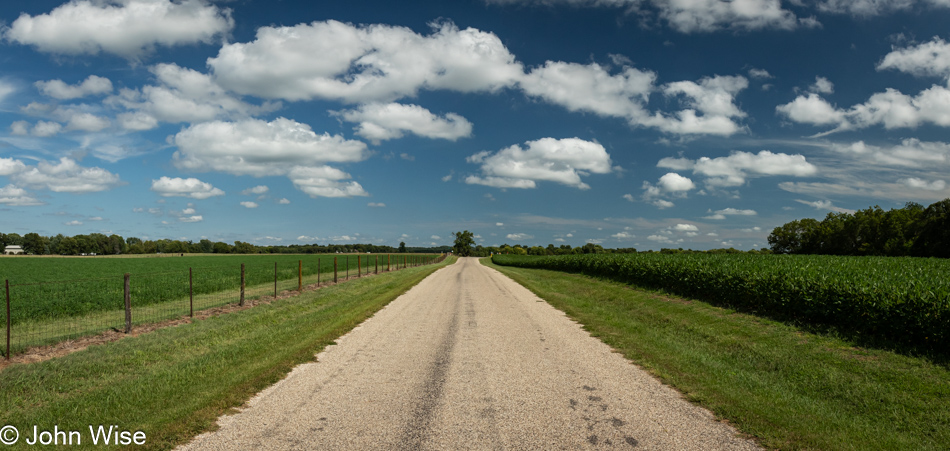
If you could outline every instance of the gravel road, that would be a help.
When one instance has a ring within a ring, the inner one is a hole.
[[[317,356],[317,362],[298,366],[285,379],[255,396],[240,413],[219,418],[220,430],[201,435],[180,449],[579,449],[626,448],[678,450],[758,449],[753,442],[739,438],[733,428],[715,420],[710,412],[693,405],[584,331],[580,326],[518,284],[471,258],[463,258],[453,265],[440,269]]]

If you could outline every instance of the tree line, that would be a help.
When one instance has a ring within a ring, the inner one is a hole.
[[[447,252],[452,248],[446,246],[433,248],[407,247],[403,241],[398,248],[386,245],[362,244],[299,244],[276,246],[262,246],[240,241],[229,243],[204,239],[197,242],[167,239],[145,240],[135,237],[124,238],[115,234],[109,235],[94,233],[85,235],[67,236],[60,234],[48,237],[33,233],[28,233],[22,236],[16,233],[0,233],[0,254],[6,246],[15,245],[21,246],[25,253],[36,255],[84,255],[152,254],[161,253],[175,254],[190,253],[225,254],[277,254],[358,253],[403,253],[407,252],[420,253]]]
[[[455,238],[454,245],[451,249],[456,255],[464,257],[468,256],[485,257],[494,254],[529,255],[545,256],[550,255],[591,254],[628,253],[638,253],[637,248],[605,248],[599,244],[587,243],[582,246],[574,247],[565,244],[557,246],[550,244],[546,246],[530,246],[518,244],[513,245],[505,244],[498,246],[482,246],[475,243],[474,234],[466,230],[453,233]],[[677,248],[679,249],[662,248],[658,253],[667,254],[694,253],[711,253],[715,254],[728,253],[771,253],[771,249],[764,249],[743,251],[732,248],[725,249],[697,250]],[[648,250],[639,252],[650,253],[654,250]]]
[[[950,198],[926,206],[911,201],[899,209],[883,210],[878,205],[852,213],[830,213],[822,220],[807,218],[792,221],[775,228],[767,239],[774,253],[801,254],[819,254],[865,256],[906,256],[950,258]]]

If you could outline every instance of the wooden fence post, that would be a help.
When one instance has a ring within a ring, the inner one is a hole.
[[[387,254],[387,270],[385,271],[389,272],[391,269],[391,254]]]
[[[302,260],[298,260],[298,292],[302,292]]]
[[[361,256],[359,255],[357,256],[358,262],[358,278],[362,277],[361,276],[362,271],[361,264]]]
[[[318,257],[317,262],[317,277],[318,275],[317,283],[318,288],[320,285],[320,277],[321,269],[320,260]]]
[[[126,273],[124,276],[124,293],[125,315],[125,333],[131,333],[131,324],[132,320],[131,311],[131,302],[130,279],[130,274]]]
[[[277,297],[277,293],[278,287],[277,289],[278,283],[278,270],[277,266],[278,266],[277,262],[275,260],[274,271],[274,298],[276,301]]]
[[[378,275],[379,271],[379,268],[378,255],[375,255],[375,269],[374,273]]]
[[[338,279],[338,266],[337,257],[334,257],[334,265],[333,263],[334,269],[334,275],[333,279],[334,283],[337,283]]]
[[[193,268],[189,267],[189,287],[190,309],[190,317],[194,318],[193,317],[193,278],[192,269]]]
[[[349,271],[349,263],[348,265],[349,260],[349,256],[348,255],[345,257],[346,269],[346,274],[345,280],[348,280],[349,276],[348,277]]]
[[[240,292],[240,297],[239,306],[243,306],[245,301],[245,265],[243,262],[241,265]]]

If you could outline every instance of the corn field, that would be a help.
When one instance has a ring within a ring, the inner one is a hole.
[[[944,354],[950,350],[950,260],[901,257],[847,257],[812,255],[679,254],[675,255],[641,253],[551,256],[541,257],[494,255],[493,262],[502,265],[563,271],[601,277],[707,301],[712,303],[800,324],[827,326],[877,342],[881,341]]]

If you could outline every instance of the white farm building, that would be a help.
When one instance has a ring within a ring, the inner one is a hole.
[[[9,246],[5,246],[4,253],[6,255],[14,255],[23,254],[24,252],[21,246],[17,245],[7,245]]]

